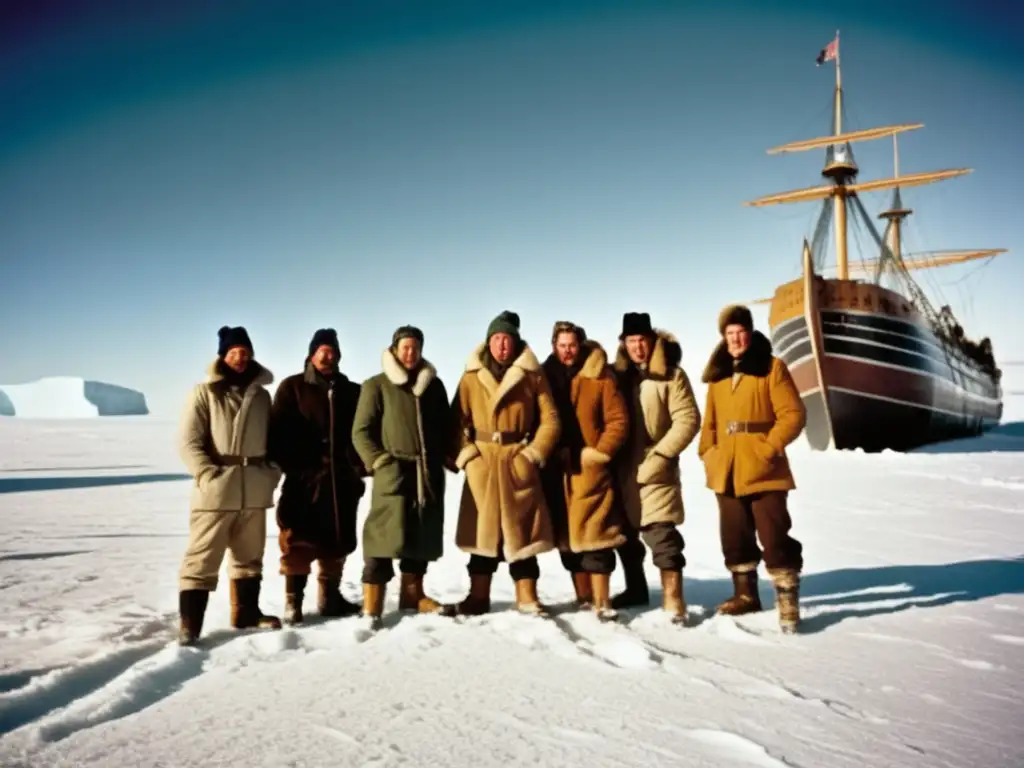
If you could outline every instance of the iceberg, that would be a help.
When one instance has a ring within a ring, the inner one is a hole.
[[[47,377],[28,383],[13,385],[0,385],[0,416],[48,419],[71,419],[107,416],[127,416],[148,415],[149,411],[144,394],[138,391],[116,385],[73,377]]]

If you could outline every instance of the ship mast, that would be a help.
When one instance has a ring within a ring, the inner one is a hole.
[[[822,174],[832,179],[835,185],[832,199],[835,222],[836,262],[838,279],[848,279],[846,184],[856,178],[858,170],[853,158],[852,150],[847,142],[841,146],[845,153],[837,152],[836,145],[830,145],[826,153],[826,164]],[[839,44],[839,33],[837,29],[835,40],[835,76],[833,136],[842,136],[842,116],[843,98]]]
[[[828,182],[822,185],[767,195],[744,204],[757,207],[774,204],[821,200],[827,207],[831,203],[835,229],[837,279],[850,280],[850,267],[848,253],[848,212],[852,209],[878,240],[876,231],[857,197],[859,193],[887,189],[895,189],[892,205],[882,216],[890,221],[891,248],[885,245],[884,250],[891,250],[897,264],[902,263],[902,220],[912,212],[902,206],[900,188],[924,185],[968,174],[973,169],[961,168],[922,172],[899,175],[897,133],[923,128],[923,123],[908,123],[868,128],[844,133],[842,121],[843,93],[839,45],[838,29],[835,38],[819,55],[818,64],[831,59],[835,62],[834,108],[831,135],[788,143],[768,150],[769,155],[821,148],[826,148],[825,164],[821,174]],[[895,173],[893,178],[857,181],[858,169],[850,143],[882,138],[893,135]],[[949,255],[948,264],[972,258],[982,258],[981,252],[961,252]],[[825,208],[821,220],[827,216]]]
[[[895,186],[891,206],[879,214],[879,219],[888,220],[889,237],[887,244],[894,257],[898,260],[902,260],[902,221],[914,211],[903,207],[899,186]],[[897,135],[893,134],[894,181],[899,179],[899,164],[898,141]]]

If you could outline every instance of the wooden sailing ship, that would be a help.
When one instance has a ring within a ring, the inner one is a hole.
[[[1002,413],[1000,377],[988,338],[977,344],[969,341],[947,305],[936,311],[910,273],[916,270],[986,258],[1006,251],[1002,249],[946,252],[926,258],[903,258],[902,225],[913,212],[902,205],[901,188],[933,183],[970,173],[971,169],[952,169],[903,175],[899,174],[897,134],[924,127],[920,122],[842,132],[843,95],[837,35],[817,60],[835,61],[833,135],[784,145],[768,151],[772,154],[825,148],[824,185],[766,196],[745,204],[754,206],[822,200],[822,207],[811,242],[803,241],[803,276],[778,287],[770,303],[769,327],[774,353],[787,363],[807,408],[806,436],[814,449],[908,450],[931,443],[979,434],[999,423]],[[860,182],[851,144],[892,136],[894,151],[894,177]],[[852,263],[848,257],[847,223],[851,218],[867,228],[879,256]],[[891,205],[877,217],[887,223],[880,235],[859,197],[862,192],[893,189]],[[829,238],[834,240],[835,278],[822,276]],[[851,272],[859,272],[862,279],[851,279]]]

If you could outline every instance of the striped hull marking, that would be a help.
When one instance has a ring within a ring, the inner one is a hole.
[[[998,424],[1003,406],[984,406],[975,399],[959,395],[937,401],[936,395],[947,391],[934,386],[934,379],[919,374],[885,368],[863,361],[826,357],[824,364],[828,388],[828,402],[832,417],[831,428],[837,449],[862,448],[869,451],[889,449],[906,450],[934,442],[977,434]],[[823,410],[820,404],[823,396],[815,371],[813,360],[808,359],[797,364],[790,370],[807,408],[807,437],[813,448],[825,448],[822,437],[828,430]]]
[[[903,325],[915,328],[916,337],[891,331],[879,332],[828,321],[825,325],[824,350],[829,360],[843,359],[867,362],[890,371],[901,371],[931,379],[934,388],[947,392],[941,397],[944,401],[960,396],[983,403],[988,407],[997,407],[1001,401],[1001,392],[997,383],[977,366],[958,358],[947,359],[938,340],[929,332],[910,324]],[[800,319],[785,323],[772,331],[772,339],[776,354],[792,368],[812,355],[805,322]],[[861,337],[870,334],[885,338],[884,343]],[[889,319],[864,316],[873,321],[897,322]],[[839,384],[826,373],[826,381]],[[931,343],[922,339],[926,334],[932,338]],[[835,313],[822,313],[824,317]]]

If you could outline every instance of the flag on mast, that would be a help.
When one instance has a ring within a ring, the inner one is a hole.
[[[816,65],[820,66],[825,62],[837,59],[839,47],[839,37],[837,31],[835,38],[822,49],[819,53],[816,60]]]

